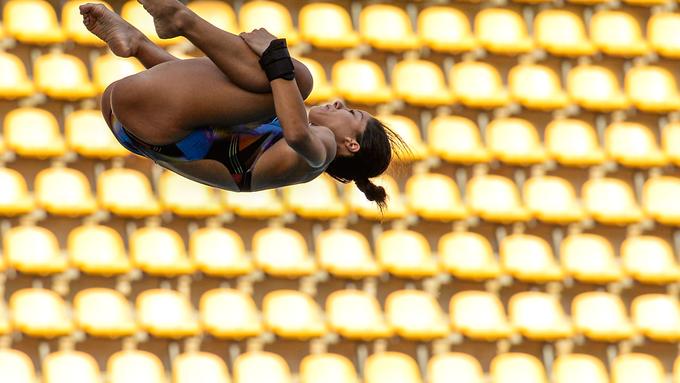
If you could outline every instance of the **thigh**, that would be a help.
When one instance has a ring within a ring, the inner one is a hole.
[[[134,135],[150,144],[161,145],[179,141],[196,127],[208,125],[222,125],[226,126],[258,120],[275,114],[273,98],[272,93],[254,93],[244,90],[237,86],[208,59],[201,58],[163,63],[145,71],[118,81],[111,94],[113,112],[121,123]]]

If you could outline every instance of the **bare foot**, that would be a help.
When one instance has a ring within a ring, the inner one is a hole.
[[[156,31],[159,37],[165,39],[176,37],[181,35],[181,18],[185,12],[186,8],[183,4],[176,0],[138,0],[143,6],[147,12],[153,16],[154,23]]]
[[[128,57],[135,56],[139,46],[145,37],[141,32],[118,15],[101,4],[86,3],[80,6],[80,12],[83,16],[83,22],[88,30],[107,43],[112,52],[118,56],[123,57]]]

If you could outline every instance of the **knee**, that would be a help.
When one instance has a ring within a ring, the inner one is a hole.
[[[111,101],[113,90],[115,86],[116,82],[114,82],[107,87],[103,93],[101,99],[101,106],[100,108],[104,119],[111,128],[112,125],[112,118]]]
[[[301,94],[303,100],[307,98],[311,92],[313,88],[313,79],[311,74],[308,68],[302,63],[296,60],[293,60],[295,69],[295,75],[297,84]]]

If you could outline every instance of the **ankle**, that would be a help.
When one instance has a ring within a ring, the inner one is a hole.
[[[195,23],[196,19],[196,14],[186,7],[182,7],[175,13],[174,18],[174,24],[176,28],[182,35],[192,28]]]

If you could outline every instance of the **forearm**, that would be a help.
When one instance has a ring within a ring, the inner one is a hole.
[[[270,83],[272,91],[276,113],[284,132],[284,137],[288,142],[293,143],[300,141],[310,134],[310,130],[307,115],[302,98],[296,83],[294,80],[291,81],[279,78],[274,80]]]

